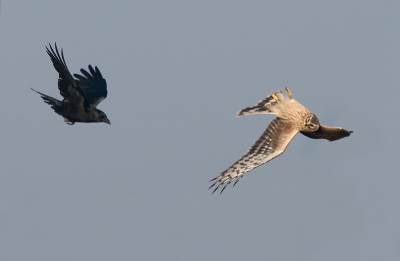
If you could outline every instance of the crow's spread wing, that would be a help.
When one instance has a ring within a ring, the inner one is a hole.
[[[50,57],[54,67],[59,74],[58,86],[60,93],[64,98],[63,102],[76,107],[87,107],[88,103],[83,92],[77,85],[74,79],[68,69],[63,54],[63,50],[61,50],[61,56],[58,50],[56,43],[55,46],[55,52],[50,44],[49,44],[50,49],[46,47],[47,52]]]
[[[83,69],[80,70],[83,75],[75,74],[74,73],[74,77],[78,80],[75,81],[85,95],[91,107],[95,107],[103,100],[107,97],[107,87],[106,80],[102,76],[102,75],[96,65],[95,70],[90,64],[89,67],[89,72]]]

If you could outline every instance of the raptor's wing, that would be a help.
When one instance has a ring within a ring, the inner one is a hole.
[[[348,131],[342,128],[338,127],[331,127],[320,125],[319,129],[317,131],[313,132],[301,132],[301,134],[313,139],[326,139],[330,141],[333,141],[350,136],[350,134],[354,131]]]
[[[217,177],[209,182],[215,181],[210,187],[209,189],[216,186],[213,193],[219,188],[223,186],[221,194],[229,184],[236,179],[234,185],[249,171],[269,161],[283,153],[290,142],[298,132],[297,128],[289,123],[279,118],[275,118],[269,125],[262,135],[248,151],[245,155],[244,155],[232,165]]]

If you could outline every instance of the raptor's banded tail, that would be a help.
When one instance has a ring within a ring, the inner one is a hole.
[[[252,107],[248,107],[239,111],[238,110],[237,117],[254,114],[275,114],[273,107],[274,106],[283,104],[291,98],[286,96],[280,91],[277,92],[267,96],[264,100],[258,101],[260,102],[256,105]]]

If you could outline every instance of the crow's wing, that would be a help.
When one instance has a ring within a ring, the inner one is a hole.
[[[58,50],[56,43],[55,46],[55,52],[49,43],[50,49],[46,47],[47,52],[50,57],[54,67],[59,74],[58,86],[60,93],[64,98],[63,102],[75,107],[88,107],[88,103],[84,94],[80,88],[77,85],[74,79],[68,69],[63,54],[63,50],[61,50],[61,56]]]
[[[83,69],[80,70],[83,75],[75,74],[74,75],[77,84],[85,95],[91,107],[95,107],[103,100],[107,97],[107,86],[106,82],[96,65],[95,70],[90,64],[89,67],[89,72]]]
[[[313,132],[299,132],[302,134],[310,138],[315,139],[326,139],[330,141],[333,141],[338,140],[342,138],[350,136],[350,134],[354,131],[348,131],[342,128],[338,127],[331,127],[320,125],[319,129],[317,131]]]

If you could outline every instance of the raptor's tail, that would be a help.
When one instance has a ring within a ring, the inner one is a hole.
[[[58,100],[49,96],[39,92],[31,88],[31,90],[32,90],[41,95],[41,98],[43,98],[44,102],[52,106],[50,107],[53,108],[55,110],[60,107],[62,106],[62,105],[61,101]]]
[[[239,111],[238,110],[237,117],[254,114],[275,114],[273,107],[273,106],[278,105],[282,105],[292,97],[285,96],[281,91],[279,91],[267,96],[264,100],[258,101],[260,102],[256,105],[252,107],[248,107]]]

